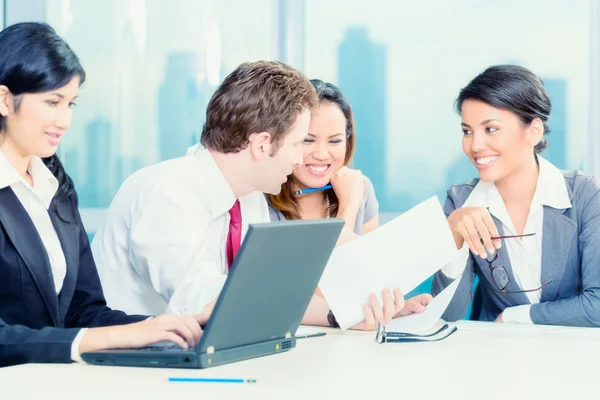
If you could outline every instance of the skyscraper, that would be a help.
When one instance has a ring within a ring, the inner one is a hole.
[[[300,70],[304,69],[306,29],[306,7],[305,0],[277,0],[277,59]]]
[[[83,187],[80,203],[80,207],[99,208],[103,208],[109,205],[113,195],[111,186],[113,179],[113,171],[110,160],[112,155],[111,140],[112,127],[109,121],[105,119],[99,118],[91,121],[86,127],[85,156],[85,181]]]
[[[338,48],[338,80],[339,86],[352,106],[356,132],[356,149],[353,166],[363,172],[373,183],[381,208],[386,211],[389,207],[386,180],[386,163],[387,159],[386,148],[387,135],[386,127],[386,49],[384,45],[372,41],[369,37],[365,27],[352,27],[347,30],[341,43]]]
[[[77,151],[77,149],[72,146],[71,147],[67,147],[64,153],[64,158],[61,160],[64,166],[65,170],[69,175],[73,181],[76,189],[82,187],[80,182],[81,176]]]
[[[566,80],[562,79],[543,79],[544,85],[551,98],[552,106],[551,114],[549,119],[550,133],[547,138],[548,142],[547,148],[541,155],[562,170],[567,168],[566,161]]]
[[[206,69],[202,64],[202,56],[195,54],[172,54],[167,57],[165,79],[163,85],[159,88],[158,103],[159,143],[159,154],[161,160],[179,157],[185,155],[186,149],[199,137],[205,118],[205,111],[207,100],[205,95],[206,77]]]

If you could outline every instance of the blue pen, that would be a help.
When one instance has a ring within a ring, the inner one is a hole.
[[[310,188],[293,192],[294,195],[298,195],[319,191],[330,189],[332,188],[332,185],[330,184],[327,185],[319,188]]]
[[[169,377],[168,380],[170,382],[196,382],[201,383],[199,382],[206,383],[256,383],[255,379],[230,378],[189,378]]]

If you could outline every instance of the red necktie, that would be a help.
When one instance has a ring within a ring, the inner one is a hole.
[[[230,268],[240,247],[241,243],[241,226],[242,220],[240,203],[237,199],[232,208],[229,210],[230,218],[229,230],[227,238],[226,250],[227,254],[228,268]]]

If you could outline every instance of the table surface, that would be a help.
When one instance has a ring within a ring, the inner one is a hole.
[[[517,325],[462,321],[457,323],[458,331],[444,341],[429,343],[376,343],[374,332],[347,332],[325,329],[326,336],[298,340],[297,347],[289,352],[201,370],[110,367],[79,364],[29,364],[0,369],[0,391],[2,398],[45,399],[169,399],[227,399],[231,398],[260,399],[364,398],[369,399],[396,398],[434,399],[455,398],[515,399],[595,398],[600,398],[598,363],[600,359],[600,329]],[[252,378],[258,381],[253,384],[191,383],[169,383],[168,377],[203,377]]]

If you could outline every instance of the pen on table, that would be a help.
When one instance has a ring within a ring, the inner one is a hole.
[[[303,339],[317,337],[325,336],[327,334],[323,332],[315,332],[315,333],[296,335],[295,334],[296,339]]]
[[[170,382],[186,382],[209,383],[256,383],[256,379],[231,378],[195,378],[173,377],[169,377],[168,380]]]
[[[333,188],[332,187],[331,183],[327,185],[319,188],[309,188],[301,190],[295,191],[293,193],[294,195],[298,195],[305,194],[317,191],[325,190]]]

